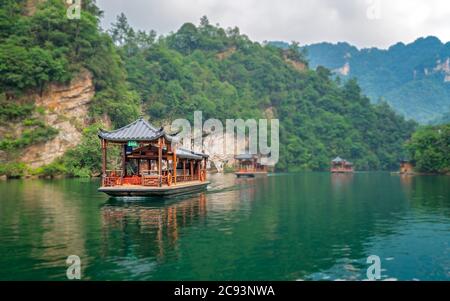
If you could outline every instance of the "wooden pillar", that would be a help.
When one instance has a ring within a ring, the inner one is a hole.
[[[197,176],[200,181],[200,176],[201,166],[200,162],[201,164],[201,161],[196,161],[197,167]]]
[[[192,182],[194,174],[192,173],[194,173],[193,166],[193,162],[191,159],[190,164],[190,172],[191,180]]]
[[[162,142],[160,137],[158,140],[158,174],[160,179],[159,182],[160,187],[162,184]]]
[[[101,140],[102,154],[102,176],[105,177],[106,177],[107,159],[107,141],[104,139]]]
[[[141,166],[140,162],[141,164],[141,159],[137,159],[137,163],[138,175],[140,175],[141,171]]]
[[[177,164],[176,149],[174,149],[172,150],[173,154],[173,169],[174,183],[176,186],[177,180]]]
[[[185,179],[186,175],[186,159],[183,159],[183,180],[186,180],[186,177]]]
[[[107,161],[106,155],[107,157],[106,144],[107,142],[103,139],[101,140],[102,152],[102,175],[105,176],[106,174],[106,159]]]
[[[204,158],[204,178],[206,182],[207,178],[207,171],[206,173],[207,169],[207,158]]]
[[[122,147],[122,177],[126,177],[127,173],[126,166],[126,144],[123,144]]]

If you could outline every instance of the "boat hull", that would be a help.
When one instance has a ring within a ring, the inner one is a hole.
[[[267,172],[235,172],[235,174],[238,178],[241,177],[251,177],[264,176],[268,174]]]
[[[114,197],[168,197],[204,191],[211,182],[199,182],[197,183],[178,185],[159,187],[135,186],[126,186],[104,187],[100,187],[97,191],[102,192]]]
[[[355,172],[353,171],[331,171],[331,173],[338,174],[352,174]]]

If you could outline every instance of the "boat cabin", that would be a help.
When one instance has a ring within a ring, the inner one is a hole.
[[[339,157],[338,157],[331,161],[331,172],[334,173],[351,173],[354,171],[353,168],[353,164],[350,162],[343,159]]]
[[[100,130],[98,135],[101,140],[102,154],[102,187],[98,190],[111,195],[161,195],[190,190],[189,188],[204,188],[208,183],[206,177],[206,168],[208,155],[181,148],[175,147],[177,138],[165,132],[163,128],[156,128],[142,118],[117,130],[111,131]],[[118,145],[121,151],[121,169],[108,169],[107,163],[108,149],[111,145]]]
[[[267,166],[261,164],[260,158],[258,155],[246,154],[242,154],[235,156],[236,166],[236,170],[235,174],[239,177],[243,176],[252,177],[258,175],[262,175],[267,174],[268,170],[267,171]]]

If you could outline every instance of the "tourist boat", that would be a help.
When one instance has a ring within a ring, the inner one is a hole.
[[[413,175],[417,175],[417,174],[414,170],[414,163],[408,160],[404,160],[406,159],[400,161],[400,167],[399,171],[393,172],[391,172],[391,175],[403,175],[401,176],[407,175],[405,176]]]
[[[404,175],[412,175],[415,173],[414,170],[414,164],[411,162],[407,160],[402,160],[400,163],[400,169],[399,174]]]
[[[352,173],[354,172],[353,165],[352,163],[343,159],[339,157],[338,157],[331,161],[331,172],[334,173]]]
[[[268,174],[267,167],[260,163],[260,159],[257,155],[247,154],[242,154],[235,156],[236,163],[237,167],[235,173],[236,177],[248,177],[263,176]]]
[[[201,191],[205,189],[209,183],[206,174],[206,167],[208,155],[181,148],[174,147],[177,138],[165,132],[163,128],[157,129],[142,118],[132,123],[114,131],[105,131],[100,129],[98,135],[101,140],[102,154],[102,184],[98,190],[112,196],[170,196]],[[108,147],[118,146],[121,151],[121,169],[115,170],[107,170]]]

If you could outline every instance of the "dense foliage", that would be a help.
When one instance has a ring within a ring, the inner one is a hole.
[[[100,13],[93,1],[84,1],[81,20],[68,20],[65,16],[65,7],[60,0],[45,1],[32,16],[25,17],[22,2],[2,0],[0,30],[0,76],[1,101],[7,105],[0,109],[0,120],[25,124],[35,119],[36,111],[32,102],[14,102],[17,96],[31,89],[41,93],[50,82],[67,82],[83,67],[94,74],[96,93],[91,109],[92,119],[105,113],[111,118],[115,127],[128,123],[140,113],[140,104],[144,114],[148,115],[153,123],[161,124],[179,117],[192,118],[195,110],[202,110],[204,118],[279,118],[281,127],[281,159],[276,168],[283,170],[323,170],[328,168],[331,159],[338,155],[353,161],[358,169],[396,169],[399,159],[403,157],[403,144],[415,127],[415,123],[406,121],[394,113],[386,103],[371,105],[368,98],[363,95],[356,81],[351,80],[342,85],[331,77],[329,69],[319,68],[315,71],[308,69],[305,52],[300,51],[296,43],[285,49],[253,42],[236,28],[225,29],[210,24],[206,17],[202,18],[199,26],[189,23],[184,24],[177,32],[158,39],[155,32],[134,31],[129,25],[124,15],[120,15],[108,34],[99,29]],[[80,145],[52,164],[30,172],[39,175],[65,174],[84,176],[98,173],[101,161],[95,125],[85,130],[83,141]],[[19,141],[20,137],[2,139],[3,148],[33,143],[33,139],[47,139],[54,135],[49,128],[49,133],[42,132]],[[23,165],[9,165],[3,173],[19,174],[25,172]],[[32,124],[33,128],[39,128],[40,124]]]
[[[328,43],[322,43],[305,46],[309,56],[311,67],[324,66],[333,70],[341,69],[347,62],[349,67],[348,74],[342,77],[346,79],[356,77],[363,90],[374,102],[378,102],[380,98],[385,99],[396,111],[422,123],[427,123],[441,119],[442,114],[450,111],[450,92],[448,80],[450,73],[450,43],[444,44],[435,37],[419,38],[412,43],[408,44],[399,43],[386,50],[374,48],[360,50],[347,43],[332,44]],[[288,47],[288,43],[274,42],[276,46],[284,48]]]
[[[251,41],[236,28],[227,30],[211,25],[204,16],[199,26],[189,23],[184,24],[177,32],[157,40],[150,38],[143,45],[137,41],[137,35],[121,15],[111,30],[114,41],[118,45],[127,69],[128,79],[133,88],[140,93],[146,113],[150,115],[153,121],[180,117],[191,118],[194,110],[202,110],[205,118],[256,118],[273,115],[281,120],[281,160],[276,167],[282,170],[320,170],[327,169],[333,157],[339,155],[355,162],[357,169],[396,169],[402,155],[402,144],[410,135],[416,125],[398,116],[384,103],[371,105],[368,98],[363,96],[356,81],[349,81],[342,87],[332,79],[330,71],[324,68],[314,71],[297,67],[305,63],[304,59],[305,53],[299,53],[295,46],[285,50],[269,45],[263,45]]]
[[[412,160],[415,164],[417,171],[431,173],[446,173],[450,172],[450,124],[438,126],[430,126],[421,128],[416,132],[413,135],[410,141],[408,141],[407,146],[409,152]]]
[[[90,0],[82,1],[83,6],[80,20],[69,20],[66,16],[66,7],[63,0],[50,0],[40,3],[35,13],[30,16],[26,15],[25,1],[1,0],[0,12],[0,94],[7,95],[7,99],[12,99],[31,90],[41,94],[50,82],[67,82],[82,68],[86,68],[94,74],[96,93],[95,104],[92,109],[93,115],[105,113],[109,114],[116,125],[123,125],[134,119],[139,112],[137,95],[129,90],[126,81],[126,75],[121,65],[121,61],[109,36],[99,30],[99,19],[101,15],[94,2]],[[20,103],[12,103],[0,111],[0,118],[25,117],[31,113],[27,110],[20,108]]]

